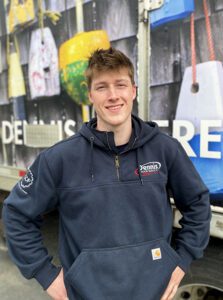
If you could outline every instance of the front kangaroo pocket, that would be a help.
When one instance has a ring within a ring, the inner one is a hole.
[[[169,246],[165,240],[162,239],[131,245],[112,248],[88,249],[84,249],[71,267],[66,276],[67,281],[80,295],[85,300],[122,300],[126,299],[131,300],[159,300],[163,293],[169,281],[172,272],[178,264],[179,258],[176,252]]]

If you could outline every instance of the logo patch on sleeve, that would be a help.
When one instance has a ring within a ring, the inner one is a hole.
[[[34,180],[33,174],[29,168],[28,167],[26,175],[22,178],[19,184],[21,189],[26,193],[25,190],[26,189],[28,188],[33,184]]]
[[[159,248],[155,248],[151,250],[152,255],[152,259],[155,260],[162,259],[161,249]]]

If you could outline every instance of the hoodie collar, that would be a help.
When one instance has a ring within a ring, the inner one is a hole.
[[[133,130],[129,141],[125,148],[122,151],[122,153],[126,152],[132,149],[136,149],[136,148],[140,147],[149,140],[153,138],[159,131],[158,127],[156,123],[152,122],[145,123],[139,118],[133,115],[132,116],[132,126]],[[83,124],[82,128],[80,130],[80,134],[86,138],[90,142],[91,138],[94,137],[94,145],[103,148],[108,151],[115,153],[120,153],[115,144],[114,133],[112,132],[100,131],[96,130],[97,118],[93,118],[92,120],[87,123]]]
[[[87,125],[94,137],[94,143],[100,147],[103,147],[110,151],[115,153],[118,154],[120,153],[120,149],[115,145],[114,132],[102,131],[100,131],[96,129],[97,123],[97,118],[95,118],[91,120]],[[133,147],[136,139],[135,130],[133,122],[132,123],[132,132],[128,143],[122,148],[121,153],[123,153],[127,151]]]
[[[121,154],[131,150],[132,149],[136,149],[136,157],[137,165],[139,172],[139,180],[143,186],[143,181],[140,169],[140,160],[139,162],[140,157],[139,152],[142,145],[153,138],[158,132],[158,127],[155,123],[151,122],[146,123],[139,119],[138,117],[132,116],[132,126],[133,130],[129,141],[124,148],[120,151],[116,146],[114,140],[114,132],[104,132],[96,130],[97,118],[93,119],[89,122],[84,124],[79,132],[84,137],[90,142],[91,148],[90,173],[91,177],[91,181],[94,182],[94,146],[100,147],[107,151],[111,151],[113,153],[117,154]]]

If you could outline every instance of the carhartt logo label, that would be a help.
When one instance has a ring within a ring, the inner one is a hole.
[[[159,248],[155,248],[151,250],[152,255],[152,259],[154,260],[157,260],[162,258],[161,249]]]
[[[146,163],[142,165],[140,165],[140,172],[142,176],[147,176],[153,174],[158,173],[161,167],[161,163],[159,162],[150,162]],[[135,174],[138,175],[139,175],[139,172],[138,167],[135,171]]]

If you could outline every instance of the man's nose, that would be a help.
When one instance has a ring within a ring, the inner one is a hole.
[[[109,96],[108,94],[110,100],[114,100],[118,99],[118,94],[116,89],[114,88],[116,87],[111,86],[108,91],[109,92]]]

